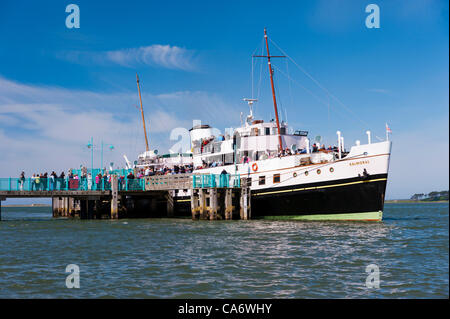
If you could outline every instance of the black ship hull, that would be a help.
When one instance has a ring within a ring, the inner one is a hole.
[[[382,215],[387,178],[387,174],[365,176],[317,183],[301,184],[290,186],[269,188],[261,190],[251,190],[251,218],[314,220],[369,220],[378,221],[382,219]],[[181,212],[185,216],[190,216],[190,201],[188,196],[176,200],[177,211]]]

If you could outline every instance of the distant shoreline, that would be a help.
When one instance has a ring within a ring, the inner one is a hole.
[[[406,203],[448,203],[449,201],[447,200],[433,201],[411,200],[385,200],[385,203],[391,204],[392,203],[399,203],[397,204]]]

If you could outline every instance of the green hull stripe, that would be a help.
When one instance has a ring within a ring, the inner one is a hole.
[[[382,211],[378,211],[376,212],[353,213],[335,214],[326,214],[304,215],[297,215],[267,216],[257,217],[263,219],[278,220],[308,220],[312,221],[329,220],[335,220],[358,221],[382,221]]]

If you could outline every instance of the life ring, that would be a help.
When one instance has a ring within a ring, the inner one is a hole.
[[[255,173],[258,169],[258,167],[257,163],[253,163],[252,165],[252,169]]]

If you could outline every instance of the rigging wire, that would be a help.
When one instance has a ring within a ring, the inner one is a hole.
[[[260,73],[259,77],[258,90],[257,98],[259,101],[261,92],[262,74],[262,69],[263,63],[261,58],[260,67]],[[264,48],[262,45],[261,47],[261,54],[262,56],[264,52]]]
[[[274,65],[271,66],[274,68],[283,75],[287,77],[290,80],[299,86],[307,92],[314,97],[322,104],[326,106],[330,105],[326,102],[326,101],[319,97],[311,91],[295,80],[291,78]],[[345,117],[349,118],[348,117],[343,115],[343,113],[339,112],[337,108],[334,108],[335,111],[340,115],[345,118]]]
[[[262,52],[263,51],[264,39],[265,41],[264,37],[262,37],[260,45],[256,47],[252,54],[252,63],[251,86],[251,98],[254,99],[254,71],[255,65],[256,63],[256,68],[258,62],[254,63],[254,56],[257,51],[258,51],[260,47]],[[256,114],[255,110],[255,106],[253,106],[253,110],[254,114]],[[259,99],[259,94],[260,90],[258,90],[258,94],[257,99]],[[259,84],[260,86],[261,80],[261,79],[260,79]],[[261,73],[262,71],[262,66],[261,68]],[[261,74],[260,72],[260,76],[261,78]]]
[[[274,79],[275,83],[274,88],[277,101],[278,106],[279,104],[281,116],[282,117],[281,120],[283,123],[283,105],[280,94],[279,89],[280,86],[279,85],[278,78],[274,76],[274,71],[272,76]],[[273,64],[272,65],[273,67]]]
[[[293,108],[294,104],[293,97],[292,93],[291,82],[288,77],[288,82],[289,92],[291,105]],[[286,64],[286,72],[289,78],[290,76],[288,66],[288,61],[287,59],[285,60]],[[287,122],[287,119],[286,120]]]
[[[335,100],[345,109],[350,113],[352,113],[354,117],[367,127],[370,125],[364,121],[353,111],[348,107],[339,99],[335,96],[313,77],[303,68],[298,64],[271,39],[269,38],[270,41],[290,60],[308,77],[320,88],[331,97]]]

